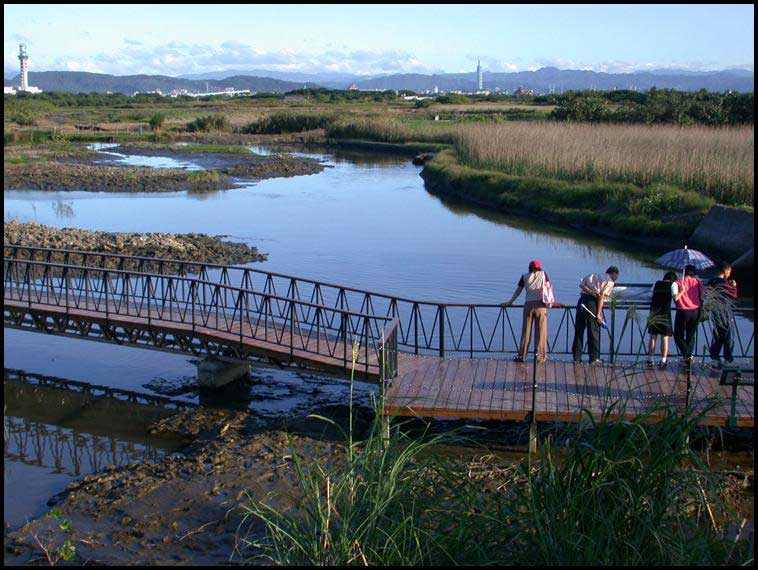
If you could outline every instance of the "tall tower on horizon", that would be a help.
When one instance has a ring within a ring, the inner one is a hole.
[[[28,56],[25,43],[21,43],[19,47],[19,56],[18,56],[20,63],[20,84],[19,91],[28,91]]]
[[[477,87],[478,91],[483,91],[483,72],[481,66],[480,60],[478,60],[477,69]]]

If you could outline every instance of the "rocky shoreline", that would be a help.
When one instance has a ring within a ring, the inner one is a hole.
[[[216,237],[196,233],[182,234],[158,233],[109,232],[85,230],[74,228],[56,228],[42,224],[11,221],[4,223],[4,246],[14,245],[33,246],[78,250],[127,255],[212,263],[235,264],[267,260],[267,255],[261,253],[255,248],[242,243],[228,242]]]

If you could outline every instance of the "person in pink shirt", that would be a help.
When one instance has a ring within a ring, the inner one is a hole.
[[[684,277],[672,284],[672,293],[676,308],[676,313],[674,327],[674,339],[683,363],[691,363],[694,359],[693,352],[697,327],[700,317],[704,288],[700,280],[695,277],[696,267],[688,264],[684,269]]]

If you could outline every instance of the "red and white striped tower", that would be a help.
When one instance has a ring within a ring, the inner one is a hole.
[[[28,57],[26,47],[26,45],[22,43],[20,46],[19,56],[18,57],[20,61],[20,84],[19,91],[28,91]]]

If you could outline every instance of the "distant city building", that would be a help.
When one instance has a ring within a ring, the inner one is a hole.
[[[21,43],[19,46],[19,54],[18,58],[20,63],[20,72],[18,92],[40,93],[43,91],[36,87],[30,86],[28,83],[28,55],[25,43]],[[9,94],[15,94],[16,92],[11,86],[10,91],[8,88],[4,88],[4,93]]]
[[[348,90],[357,91],[358,89],[358,87],[356,83],[352,83],[348,88]]]
[[[530,89],[526,89],[522,87],[518,87],[514,92],[514,95],[519,96],[534,95],[534,90]]]
[[[480,60],[478,60],[477,69],[477,90],[479,91],[483,91],[483,69],[482,71]]]

